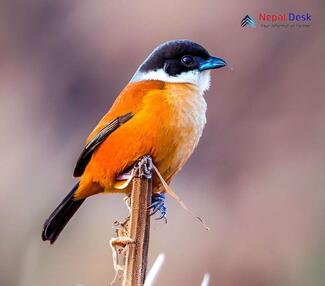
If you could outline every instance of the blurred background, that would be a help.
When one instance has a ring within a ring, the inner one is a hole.
[[[199,285],[205,272],[210,272],[212,286],[265,285],[325,285],[325,103],[324,88],[325,40],[324,1],[187,1],[87,1],[1,0],[0,5],[0,146],[1,154],[0,177],[0,286],[80,285],[87,286],[108,285],[114,274],[108,241],[113,235],[113,221],[126,217],[127,211],[120,195],[100,195],[87,200],[53,247],[40,241],[43,222],[75,183],[71,173],[87,136],[144,59],[159,44],[169,39],[188,38],[202,44],[213,54],[227,60],[232,69],[224,68],[213,73],[211,90],[205,95],[208,105],[208,122],[199,145],[189,162],[172,183],[172,187],[194,212],[205,218],[211,229],[208,233],[173,200],[168,198],[168,224],[155,221],[151,224],[150,265],[161,251],[167,258],[156,285]],[[312,26],[308,28],[261,28],[258,19],[259,12],[274,13],[298,12],[312,14]],[[256,28],[241,28],[240,21],[247,13],[256,19]]]

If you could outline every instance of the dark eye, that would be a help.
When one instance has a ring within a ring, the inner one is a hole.
[[[192,56],[186,55],[182,57],[181,61],[184,65],[188,67],[193,65],[194,63],[194,58]]]

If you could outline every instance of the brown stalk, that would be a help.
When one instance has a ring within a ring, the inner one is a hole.
[[[130,219],[128,223],[128,234],[133,243],[129,244],[128,246],[122,284],[124,286],[141,286],[144,284],[146,273],[149,242],[150,224],[150,214],[149,207],[151,203],[152,187],[152,161],[149,156],[145,156],[139,161],[135,167],[135,173],[132,184],[131,199],[131,212]]]

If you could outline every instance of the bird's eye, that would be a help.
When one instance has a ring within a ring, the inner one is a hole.
[[[193,65],[194,63],[195,62],[193,57],[188,55],[186,55],[182,57],[181,61],[185,66],[189,67]]]

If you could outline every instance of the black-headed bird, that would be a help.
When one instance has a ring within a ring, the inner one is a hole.
[[[227,64],[223,59],[211,56],[207,50],[200,45],[188,40],[176,40],[166,42],[159,46],[145,59],[126,86],[121,92],[110,109],[90,134],[75,167],[74,176],[80,180],[45,222],[42,236],[43,240],[48,240],[53,243],[67,223],[87,197],[100,193],[130,193],[130,187],[128,181],[127,170],[131,168],[139,158],[145,155],[151,155],[154,164],[165,181],[169,184],[174,176],[185,164],[197,145],[206,122],[206,112],[207,106],[203,95],[210,87],[210,70],[223,67]],[[160,180],[154,176],[153,185],[153,199],[164,199],[162,185]],[[161,206],[160,210],[165,216],[165,209]]]

